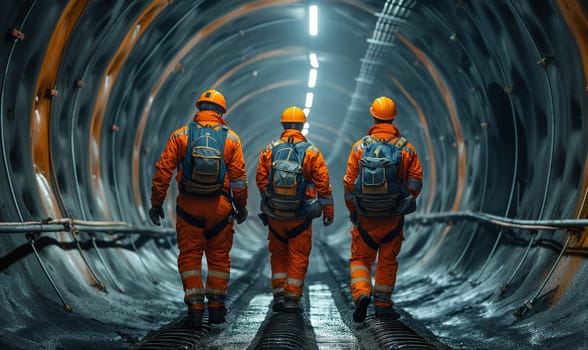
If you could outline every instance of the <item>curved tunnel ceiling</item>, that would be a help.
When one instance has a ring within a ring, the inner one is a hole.
[[[250,219],[236,228],[230,289],[238,290],[253,265],[262,266],[261,277],[269,272],[265,229],[255,216],[259,199],[255,185],[258,151],[280,133],[279,115],[289,105],[304,107],[307,91],[315,94],[309,116],[308,136],[327,158],[335,200],[335,224],[326,229],[315,225],[309,284],[318,279],[314,265],[326,264],[347,284],[350,237],[342,185],[350,145],[367,133],[372,121],[368,111],[371,100],[381,95],[393,97],[399,109],[397,126],[416,148],[423,164],[424,182],[416,213],[408,217],[394,299],[410,327],[442,348],[588,348],[585,321],[588,244],[586,240],[588,165],[587,149],[588,5],[583,1],[370,1],[366,0],[150,1],[30,1],[2,1],[0,15],[7,32],[2,44],[0,111],[0,225],[1,347],[13,349],[54,348],[122,348],[138,344],[149,333],[174,320],[183,311],[181,283],[177,274],[173,232],[175,185],[166,198],[167,226],[161,231],[150,226],[147,217],[154,165],[171,132],[192,119],[198,94],[209,87],[222,91],[228,102],[227,122],[241,137],[247,164]],[[319,5],[318,36],[308,35],[308,5]],[[309,53],[318,55],[317,86],[308,88]],[[115,232],[90,228],[122,225],[130,229]],[[361,340],[349,319],[341,321]]]

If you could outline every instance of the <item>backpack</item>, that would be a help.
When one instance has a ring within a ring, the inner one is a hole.
[[[302,141],[294,143],[292,138],[285,142],[276,143],[272,149],[271,167],[269,174],[269,181],[265,197],[267,205],[275,211],[293,212],[301,208],[305,201],[305,197],[307,182],[303,175],[303,163],[306,150],[311,144],[308,142]]]
[[[226,171],[226,165],[224,159],[224,147],[228,132],[228,127],[220,124],[214,126],[191,122],[188,127],[188,142],[185,156],[182,162],[183,171],[181,183],[181,191],[195,195],[208,196],[220,194],[223,187]]]
[[[356,204],[359,212],[363,215],[368,216],[384,217],[398,215],[398,206],[402,199],[408,195],[408,192],[400,179],[398,175],[402,156],[402,151],[407,141],[404,137],[399,138],[393,145],[389,143],[393,136],[384,141],[379,140],[370,135],[363,138],[364,150],[362,158],[359,163],[359,173],[354,186]]]

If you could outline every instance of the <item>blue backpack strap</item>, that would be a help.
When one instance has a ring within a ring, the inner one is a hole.
[[[221,153],[223,156],[223,163],[224,161],[224,149],[225,145],[229,130],[228,126],[221,124],[221,130],[219,130],[219,135],[220,133],[222,141],[222,145],[220,149]]]
[[[190,146],[194,139],[195,134],[197,130],[198,124],[195,122],[189,122],[187,129],[187,133],[188,137],[185,155],[181,163],[183,171],[183,174],[193,171],[190,168],[190,160],[192,159],[191,150]],[[181,182],[180,183],[180,190],[183,190]]]
[[[227,126],[223,124],[219,124],[212,126],[211,125],[194,122],[192,123],[196,124],[202,128],[209,128],[213,130],[217,135],[220,135],[219,139],[220,143],[220,149],[219,147],[220,152],[223,156],[223,163],[224,161],[224,149],[229,130],[228,126]]]
[[[395,145],[397,148],[402,150],[407,143],[407,139],[404,137],[400,137],[395,143]]]
[[[300,165],[303,169],[305,154],[306,150],[312,145],[310,142],[305,141],[301,141],[297,143],[294,146],[297,151],[299,156],[301,157],[300,161]]]

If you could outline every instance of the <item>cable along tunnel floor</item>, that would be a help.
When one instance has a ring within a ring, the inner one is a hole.
[[[314,244],[302,300],[303,312],[299,314],[277,313],[271,310],[273,297],[271,293],[269,277],[269,267],[262,264],[251,264],[258,270],[252,270],[230,284],[227,303],[227,322],[219,325],[208,325],[206,313],[203,326],[196,330],[185,329],[182,325],[183,317],[177,319],[169,325],[151,333],[139,343],[135,349],[331,349],[439,349],[399,321],[382,321],[370,316],[361,324],[354,323],[351,318],[353,307],[346,274],[336,273],[331,268],[335,264],[348,263],[335,255],[326,244]],[[254,257],[269,262],[268,254],[259,253]]]

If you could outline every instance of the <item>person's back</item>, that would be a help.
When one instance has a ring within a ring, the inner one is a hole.
[[[233,217],[240,223],[247,218],[247,185],[244,159],[239,137],[226,123],[222,118],[222,114],[226,112],[226,103],[223,95],[215,90],[208,90],[202,93],[196,104],[199,110],[193,122],[178,129],[172,133],[156,165],[152,183],[151,207],[149,215],[154,224],[160,225],[160,218],[165,218],[162,207],[171,178],[176,169],[179,193],[176,199],[177,220],[176,225],[179,251],[178,266],[184,288],[184,300],[188,308],[187,327],[199,327],[202,322],[206,296],[210,323],[220,323],[225,321],[225,309],[224,304],[230,270],[230,252],[234,236]],[[205,289],[201,276],[202,258],[205,252],[208,265],[208,275]],[[198,137],[209,138],[202,144],[198,141]]]
[[[404,215],[416,210],[415,201],[421,190],[422,178],[422,168],[414,147],[407,140],[402,138],[398,128],[392,123],[396,116],[396,107],[394,101],[386,97],[381,97],[373,101],[370,111],[374,119],[374,125],[368,130],[368,135],[354,143],[348,157],[346,173],[343,182],[345,193],[345,202],[350,214],[350,219],[354,225],[351,231],[352,238],[350,263],[351,281],[351,289],[355,305],[353,316],[355,322],[363,322],[373,293],[377,316],[399,317],[392,307],[392,294],[395,283],[398,264],[396,258],[400,251],[402,243]],[[395,168],[398,173],[388,181],[398,180],[402,185],[396,197],[391,197],[389,193],[380,193],[385,200],[380,201],[380,207],[376,208],[365,207],[377,200],[376,190],[371,195],[370,202],[365,202],[364,194],[358,189],[362,186],[360,172],[370,163],[363,160],[364,153],[370,142],[386,142],[400,148],[401,159]],[[375,284],[372,292],[371,268],[378,256],[375,277]]]
[[[332,223],[334,214],[332,195],[328,171],[323,155],[318,148],[308,141],[301,131],[306,119],[304,112],[299,107],[288,107],[282,114],[280,121],[284,129],[279,139],[267,145],[261,152],[256,177],[256,182],[262,196],[260,216],[269,229],[268,238],[268,248],[271,254],[270,260],[272,272],[271,286],[274,296],[273,311],[300,312],[299,302],[302,296],[302,288],[308,265],[311,247],[312,227],[311,223],[313,218],[323,215],[323,223],[326,227]],[[302,198],[298,198],[300,190],[297,186],[303,186]],[[278,155],[282,151],[289,154],[289,157]],[[302,182],[297,174],[297,170],[301,170]]]

